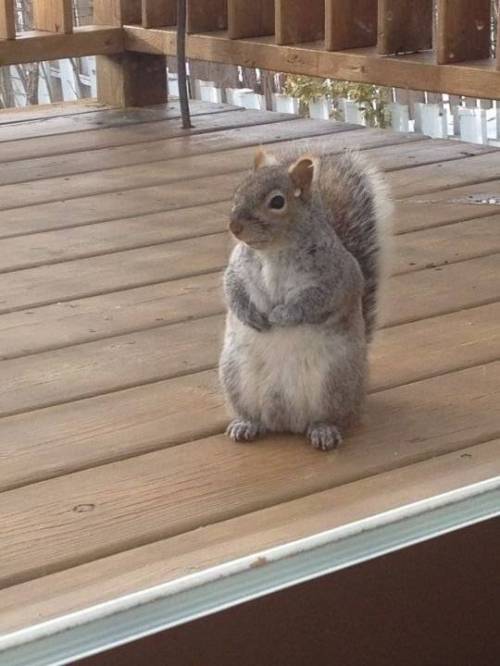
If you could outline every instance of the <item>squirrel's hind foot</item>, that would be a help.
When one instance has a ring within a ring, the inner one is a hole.
[[[241,419],[236,419],[231,422],[226,431],[227,435],[236,442],[247,442],[255,440],[259,435],[264,433],[264,429],[258,422]]]
[[[307,436],[314,448],[323,451],[330,451],[335,449],[342,443],[343,439],[339,429],[334,425],[326,423],[318,423],[310,426],[307,431]]]

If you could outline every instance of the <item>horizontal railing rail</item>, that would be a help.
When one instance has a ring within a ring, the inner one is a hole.
[[[188,55],[192,58],[283,72],[302,74],[473,97],[500,99],[500,57],[494,56],[493,27],[496,23],[495,3],[490,0],[310,0],[188,0]],[[73,28],[71,0],[33,0],[34,31],[16,34],[14,0],[0,0],[0,65],[5,65],[87,55],[105,56],[98,67],[100,97],[115,103],[151,103],[165,93],[151,93],[151,86],[167,85],[159,71],[166,55],[175,55],[176,0],[94,0],[94,25]]]

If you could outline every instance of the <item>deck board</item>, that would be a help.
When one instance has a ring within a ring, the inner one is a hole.
[[[248,446],[237,447],[220,435],[79,472],[3,493],[2,505],[7,517],[3,526],[6,542],[0,553],[0,583],[13,584],[181,533],[343,484],[469,445],[475,406],[481,413],[476,442],[486,434],[498,432],[500,414],[492,406],[498,403],[498,365],[481,368],[481,380],[470,385],[462,380],[459,395],[448,393],[445,381],[435,385],[436,392],[431,394],[431,385],[422,386],[426,407],[424,419],[418,419],[419,405],[414,398],[409,402],[380,394],[370,402],[375,425],[364,429],[339,455],[321,456],[299,438],[277,437]],[[490,397],[488,416],[485,420],[483,403]],[[452,382],[454,375],[445,375]]]
[[[123,113],[109,108],[51,113],[0,122],[0,150],[6,161],[0,176],[0,362],[2,370],[0,397],[0,487],[3,516],[0,555],[0,634],[183,574],[407,502],[498,474],[500,319],[500,208],[500,153],[497,149],[243,110],[201,103],[195,106],[195,129],[187,135],[178,126],[178,108],[168,106]],[[301,438],[273,437],[246,448],[233,445],[222,435],[227,419],[215,372],[223,325],[221,275],[231,243],[225,231],[230,195],[259,144],[321,147],[334,153],[357,144],[385,173],[396,199],[395,254],[382,329],[373,347],[371,386],[366,419],[337,454],[325,457],[309,449]],[[484,204],[471,203],[470,194],[484,195]]]
[[[162,540],[6,589],[2,595],[3,609],[1,625],[5,632],[14,631],[26,625],[52,619],[60,613],[69,613],[154,585],[160,584],[215,565],[224,559],[241,557],[253,551],[256,535],[263,548],[305,537],[319,530],[331,529],[376,513],[393,509],[404,503],[421,500],[429,496],[457,489],[462,485],[481,481],[499,473],[498,452],[500,439],[383,473],[349,484],[209,526],[169,539]]]

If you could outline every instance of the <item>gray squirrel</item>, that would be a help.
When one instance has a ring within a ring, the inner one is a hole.
[[[225,273],[224,286],[228,310],[224,343],[219,369],[221,383],[235,417],[226,433],[236,441],[250,441],[268,432],[287,432],[305,434],[316,449],[332,450],[342,443],[342,434],[359,420],[365,398],[367,379],[367,348],[376,328],[380,287],[386,272],[386,238],[391,216],[391,207],[385,186],[377,172],[357,153],[346,151],[342,155],[287,154],[277,157],[259,150],[255,159],[254,170],[236,190],[229,228],[237,241]]]

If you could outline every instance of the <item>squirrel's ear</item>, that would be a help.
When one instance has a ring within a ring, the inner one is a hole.
[[[254,162],[254,169],[257,170],[264,167],[274,166],[278,164],[278,161],[275,156],[271,154],[266,152],[261,148],[259,148],[255,155]]]
[[[311,157],[305,156],[298,159],[289,169],[289,175],[293,183],[295,188],[299,191],[298,194],[307,193],[310,189],[313,181],[315,168],[314,160]]]

